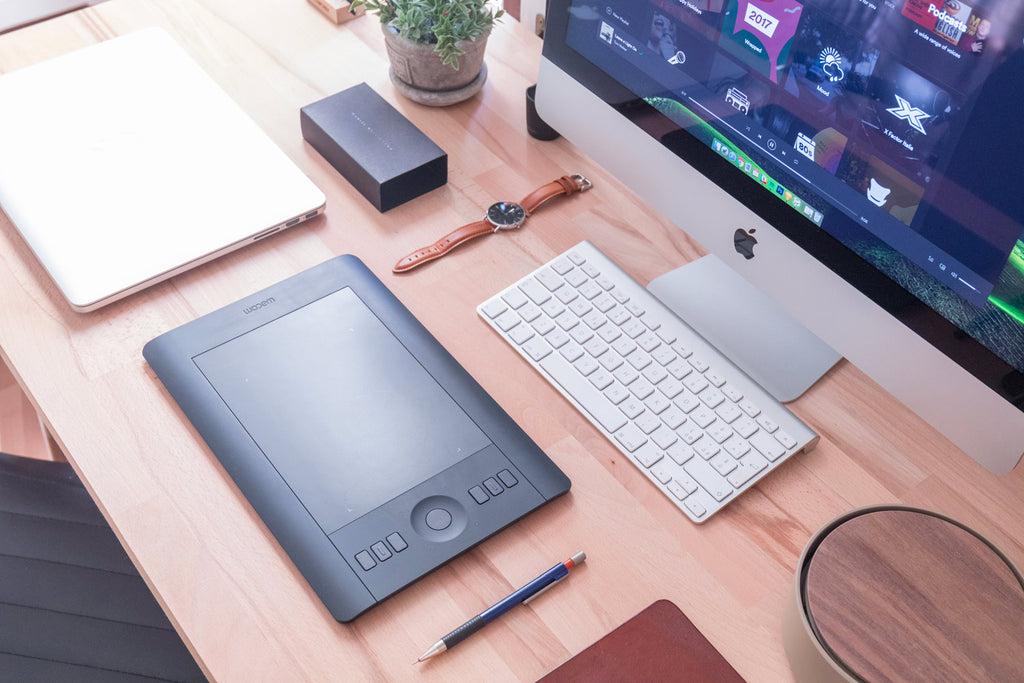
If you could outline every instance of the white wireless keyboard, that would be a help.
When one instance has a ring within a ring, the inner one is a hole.
[[[597,427],[694,522],[703,522],[789,457],[816,444],[818,435],[717,351],[593,245],[583,241],[478,307],[478,313]]]

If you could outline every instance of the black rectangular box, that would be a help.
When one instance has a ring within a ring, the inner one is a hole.
[[[447,183],[447,154],[364,82],[304,107],[300,111],[301,130],[304,138],[381,212],[388,210]]]

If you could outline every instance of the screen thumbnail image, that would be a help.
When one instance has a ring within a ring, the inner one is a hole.
[[[646,39],[646,47],[644,52],[659,57],[680,71],[684,72],[694,81],[703,83],[707,79],[715,49],[714,44],[687,24],[656,8],[649,21],[650,31]]]
[[[864,196],[868,201],[909,226],[920,204],[924,192],[922,188],[877,157],[869,154],[864,154],[862,150],[852,150],[844,156],[837,172],[837,177]]]
[[[726,119],[739,115],[746,116],[757,109],[768,105],[772,97],[772,86],[748,67],[739,64],[724,54],[718,53],[714,58],[707,81],[708,97],[702,104],[719,116]]]
[[[767,78],[773,83],[779,83],[779,72],[784,68],[790,47],[801,17],[804,5],[794,0],[730,0],[724,15],[720,46],[753,67],[756,72]]]
[[[882,60],[869,80],[866,105],[863,112],[861,129],[874,147],[880,154],[898,161],[909,169],[922,164],[933,167],[938,166],[941,157],[952,142],[949,134],[952,122],[961,109],[958,96],[897,63]]]
[[[656,10],[652,17],[647,37],[647,48],[664,59],[669,60],[675,57],[678,50],[676,36],[676,26],[667,14]]]
[[[804,11],[802,20],[791,49],[791,61],[785,85],[788,92],[798,97],[811,95],[827,103],[846,92],[863,93],[878,60],[879,51],[866,45],[864,41],[857,33],[831,23],[820,13],[809,8]]]
[[[751,117],[771,134],[807,158],[834,175],[837,170],[848,140],[847,136],[833,128],[818,129],[799,118],[789,110],[776,104],[754,109]]]

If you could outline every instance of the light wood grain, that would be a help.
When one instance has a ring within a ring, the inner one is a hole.
[[[13,374],[0,358],[0,451],[40,459],[54,459],[50,449],[48,437],[37,412],[29,399],[22,390]]]
[[[693,525],[542,379],[476,317],[474,305],[580,240],[589,238],[643,283],[703,253],[698,244],[660,217],[564,140],[538,143],[525,133],[524,91],[535,80],[541,42],[521,25],[504,20],[488,43],[489,78],[480,96],[445,110],[430,109],[399,98],[388,79],[379,25],[366,16],[336,27],[306,1],[245,3],[231,0],[115,0],[0,38],[0,71],[7,71],[144,26],[163,25],[328,195],[328,214],[89,315],[72,313],[7,219],[0,221],[0,348],[43,413],[47,424],[207,673],[217,680],[534,680],[661,597],[674,601],[744,677],[753,682],[790,679],[781,639],[781,617],[801,548],[816,529],[843,511],[865,504],[900,502],[930,508],[962,520],[995,541],[1018,564],[1024,562],[1024,476],[1020,469],[1001,478],[985,471],[848,364],[841,364],[792,408],[824,437],[815,452],[794,458],[704,526]],[[142,359],[141,347],[150,338],[343,252],[359,255],[573,480],[571,492],[390,599],[349,626],[335,623]],[[381,215],[301,140],[298,108],[363,80],[373,87],[449,153],[448,185]],[[578,171],[592,178],[596,189],[540,211],[524,230],[482,239],[406,277],[389,271],[398,257],[480,216],[495,199],[514,199],[564,173]],[[410,663],[438,637],[548,567],[582,549],[590,559],[557,589],[423,666]]]

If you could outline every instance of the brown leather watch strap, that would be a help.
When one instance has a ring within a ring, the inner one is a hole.
[[[525,197],[519,202],[528,216],[538,209],[543,203],[557,196],[563,195],[568,196],[576,192],[590,188],[590,181],[578,174],[573,176],[563,176],[538,188]]]
[[[498,227],[485,219],[458,228],[431,245],[417,250],[405,256],[397,262],[393,268],[394,273],[403,273],[443,256],[461,244],[480,236],[497,231]],[[556,196],[566,196],[590,189],[593,184],[581,174],[563,176],[538,188],[529,194],[520,203],[528,217],[543,204]]]
[[[495,226],[486,220],[465,225],[446,235],[432,245],[417,250],[399,260],[393,268],[393,272],[400,273],[410,270],[422,264],[441,257],[460,244],[477,237],[494,232]]]

